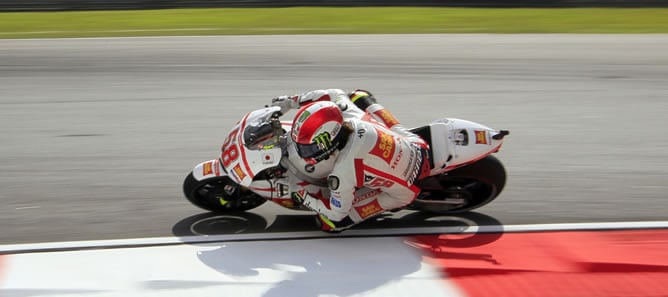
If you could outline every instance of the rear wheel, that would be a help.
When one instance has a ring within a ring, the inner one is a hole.
[[[495,157],[490,155],[474,163],[468,165],[440,175],[430,177],[416,182],[416,185],[423,191],[410,207],[422,211],[445,213],[459,213],[478,208],[494,200],[502,191],[505,185],[506,179],[506,173],[503,164]]]
[[[242,188],[228,177],[224,176],[205,179],[200,181],[196,180],[191,172],[185,179],[183,185],[184,194],[189,201],[196,206],[206,210],[218,213],[225,213],[250,210],[263,204],[267,200],[249,190]]]

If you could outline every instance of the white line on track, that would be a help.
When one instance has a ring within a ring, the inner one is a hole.
[[[463,234],[486,233],[533,232],[604,230],[642,229],[657,229],[668,228],[668,221],[651,221],[649,222],[622,222],[600,223],[575,223],[553,224],[469,226],[457,227],[440,227],[377,229],[354,229],[336,234],[327,234],[320,231],[298,232],[281,232],[223,235],[174,237],[137,238],[131,239],[59,242],[53,242],[7,245],[0,245],[0,254],[7,254],[33,252],[44,252],[70,250],[120,248],[148,246],[212,243],[219,242],[246,241],[289,240],[330,238],[337,237],[366,237],[373,236],[378,237],[419,235],[430,234]]]

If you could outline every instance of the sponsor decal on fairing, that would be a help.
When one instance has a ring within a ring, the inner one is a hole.
[[[261,157],[262,159],[262,163],[265,164],[270,164],[274,162],[274,158],[273,154],[269,153],[263,153]]]
[[[203,176],[207,176],[208,175],[213,174],[213,165],[212,167],[213,162],[208,162],[203,165]]]
[[[476,144],[491,144],[491,143],[488,139],[488,135],[487,131],[481,130],[476,130],[474,131],[476,140]]]
[[[234,166],[233,171],[237,177],[238,177],[239,181],[243,180],[246,176],[245,172],[244,172],[239,164],[238,164]]]
[[[215,171],[215,175],[218,176],[220,176],[220,168],[219,161],[217,158],[215,161],[214,159],[214,163],[213,166]]]

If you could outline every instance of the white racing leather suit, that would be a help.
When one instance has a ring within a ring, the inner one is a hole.
[[[317,101],[329,100],[336,103],[342,111],[345,125],[352,128],[352,132],[343,148],[330,158],[311,166],[298,156],[293,144],[288,147],[288,161],[284,164],[295,177],[303,181],[296,190],[304,206],[319,213],[324,231],[339,231],[385,211],[400,208],[412,202],[421,190],[413,184],[424,171],[429,172],[426,150],[428,146],[424,140],[404,128],[390,113],[377,103],[369,105],[365,112],[355,105],[344,91],[339,89],[327,89],[307,92],[300,95],[283,97],[283,103],[279,105],[284,113],[289,109]],[[314,188],[307,185],[327,186],[327,188]]]

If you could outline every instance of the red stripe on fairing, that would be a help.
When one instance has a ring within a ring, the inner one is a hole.
[[[444,281],[455,284],[471,297],[512,297],[521,296],[554,297],[577,296],[590,297],[625,296],[668,296],[668,229],[653,230],[615,231],[571,231],[567,232],[456,234],[413,237],[414,245],[426,250],[427,262],[437,266],[444,272]]]
[[[255,191],[274,192],[272,188],[267,188],[253,187],[249,187],[250,190]]]
[[[456,165],[451,165],[446,167],[445,170],[451,170],[458,167],[462,167],[476,162],[490,155],[499,151],[502,145],[503,144],[501,144],[496,147],[488,152],[488,153],[482,155],[468,162]]]
[[[243,164],[246,169],[246,172],[249,176],[251,180],[254,178],[254,174],[251,170],[246,157],[245,150],[246,148],[242,146],[243,141],[242,138],[248,116],[251,114],[249,113],[243,118],[242,123],[239,130],[237,144],[238,147],[241,152]]]
[[[369,172],[372,174],[377,175],[384,178],[392,181],[400,185],[408,188],[416,194],[417,194],[421,191],[417,186],[413,185],[408,185],[407,181],[400,179],[400,178],[393,175],[387,174],[387,173],[375,168],[364,165],[364,170]]]

